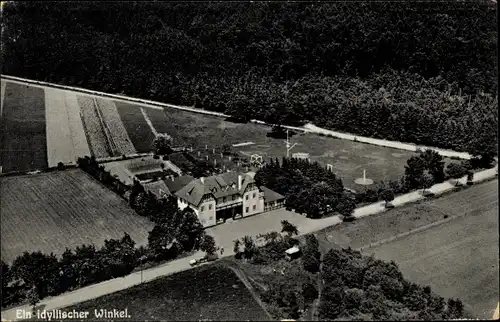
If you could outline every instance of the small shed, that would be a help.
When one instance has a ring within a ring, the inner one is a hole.
[[[292,260],[297,258],[300,257],[301,252],[299,248],[296,246],[293,247],[288,249],[285,252],[287,260]]]

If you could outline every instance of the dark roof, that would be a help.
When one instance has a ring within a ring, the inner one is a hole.
[[[248,184],[254,182],[253,178],[250,176],[242,173],[232,172],[227,172],[222,174],[203,178],[203,184],[201,178],[193,180],[181,189],[176,192],[175,195],[196,206],[198,205],[205,194],[210,194],[217,198],[229,196],[236,194],[242,195]],[[243,179],[241,190],[238,190],[238,175],[241,175]]]
[[[160,189],[169,196],[171,193],[168,188],[164,181],[160,180],[152,182],[151,182],[144,184],[144,187],[146,191],[149,191],[158,197],[162,197],[160,194]]]
[[[169,190],[172,194],[176,193],[177,191],[181,189],[185,186],[192,181],[193,181],[194,177],[187,175],[177,177],[173,179],[175,180],[169,179],[164,180],[165,183]]]
[[[286,198],[282,195],[264,186],[261,186],[260,189],[264,194],[264,202],[271,202],[284,199]]]

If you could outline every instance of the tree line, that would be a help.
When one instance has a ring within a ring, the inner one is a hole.
[[[421,286],[406,280],[403,276],[395,262],[386,262],[376,259],[372,256],[363,256],[360,252],[350,249],[333,249],[327,252],[322,260],[321,277],[324,285],[319,309],[319,318],[327,320],[341,319],[358,320],[391,320],[398,321],[411,319],[426,320],[446,320],[463,318],[464,307],[461,301],[457,299],[450,299],[446,300],[432,292],[429,286]]]
[[[305,214],[309,218],[319,218],[333,214],[335,212],[348,216],[351,214],[355,207],[355,203],[349,195],[345,193],[342,181],[333,172],[328,170],[317,162],[312,163],[308,161],[294,158],[287,158],[283,157],[281,162],[277,159],[272,159],[256,172],[255,179],[258,186],[264,186],[285,196],[285,203],[286,207],[292,209],[301,214]]]
[[[102,3],[80,2],[76,4],[24,3],[8,4],[4,9],[3,73],[178,104],[185,104],[227,113],[239,119],[258,118],[273,124],[291,124],[310,121],[330,129],[387,139],[455,149],[490,158],[497,153],[498,113],[496,62],[496,3],[484,0],[472,2],[456,2],[451,10],[447,3],[424,3],[405,1],[394,3],[232,3],[228,4],[211,2],[192,4],[170,3]]]

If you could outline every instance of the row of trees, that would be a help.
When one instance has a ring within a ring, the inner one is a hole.
[[[302,160],[293,158],[289,159],[284,157],[280,163],[278,159],[274,160],[272,159],[256,172],[255,179],[258,186],[263,185],[285,196],[286,198],[286,206],[293,209],[300,214],[304,213],[310,218],[320,218],[337,212],[347,216],[351,214],[354,209],[355,205],[354,201],[344,192],[344,188],[342,182],[335,174],[316,162],[312,163],[306,160]]]
[[[489,158],[497,153],[498,113],[496,62],[496,3],[485,1],[456,2],[452,11],[445,3],[400,2],[387,4],[335,3],[199,3],[195,4],[145,3],[88,3],[54,5],[49,3],[10,3],[4,7],[3,22],[2,73],[117,93],[178,104],[185,104],[227,113],[242,120],[257,118],[275,124],[290,124],[310,121],[327,128],[369,136],[461,150]]]
[[[135,248],[135,243],[126,232],[122,238],[105,240],[104,244],[99,250],[92,245],[81,245],[74,250],[68,249],[58,258],[53,254],[48,255],[40,252],[26,252],[15,259],[11,266],[2,261],[2,307],[18,303],[27,299],[34,305],[38,300],[47,296],[53,296],[68,291],[113,278],[124,276],[130,273],[139,263],[141,249]]]
[[[462,302],[457,299],[450,299],[446,301],[441,297],[431,292],[431,288],[427,286],[423,287],[405,280],[395,262],[386,262],[362,255],[358,252],[350,249],[337,250],[331,249],[324,257],[321,270],[323,285],[319,314],[321,319],[332,320],[336,319],[365,320],[391,320],[398,321],[411,319],[426,320],[443,320],[463,318],[464,310]]]

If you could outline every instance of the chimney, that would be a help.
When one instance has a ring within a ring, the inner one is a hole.
[[[238,175],[238,191],[240,191],[242,187],[243,177],[242,175]]]
[[[200,180],[203,185],[204,183],[204,177],[201,177]]]

